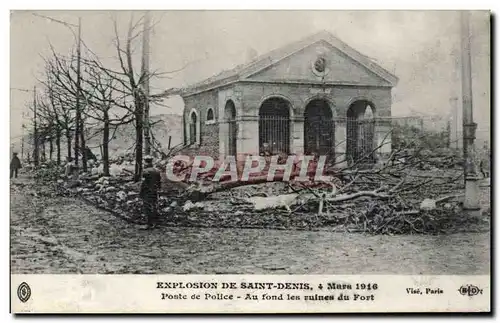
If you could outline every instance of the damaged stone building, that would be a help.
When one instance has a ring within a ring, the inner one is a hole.
[[[249,154],[256,155],[268,152],[275,154],[314,154],[325,155],[340,161],[354,161],[365,153],[371,151],[386,138],[391,123],[378,121],[391,119],[391,90],[397,83],[397,77],[328,32],[324,31],[259,56],[249,63],[237,67],[185,88],[166,90],[166,95],[179,95],[183,98],[185,106],[183,115],[184,143],[190,145],[187,151],[191,154],[207,155],[222,159],[229,155],[236,156],[240,159]],[[390,153],[390,142],[379,150],[382,154]]]

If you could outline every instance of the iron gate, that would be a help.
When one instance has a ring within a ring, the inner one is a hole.
[[[236,120],[232,119],[227,121],[228,125],[228,150],[227,154],[230,156],[236,156],[237,150],[236,146],[237,130],[237,125]]]
[[[366,119],[348,118],[346,128],[346,149],[347,159],[349,164],[355,163],[366,164],[371,164],[375,163],[375,156],[373,151],[375,148],[375,126],[376,122],[375,119]]]
[[[306,117],[304,121],[304,153],[307,155],[317,154],[334,158],[335,152],[335,123],[331,120],[319,117]]]
[[[278,154],[290,154],[290,121],[289,117],[264,115],[259,117],[259,145],[260,153],[264,154],[268,153],[273,155]]]

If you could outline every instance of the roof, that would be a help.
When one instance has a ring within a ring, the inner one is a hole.
[[[321,41],[325,41],[352,59],[356,61],[375,74],[389,82],[393,87],[397,84],[398,78],[375,62],[374,60],[364,55],[348,45],[332,34],[327,31],[321,31],[317,33],[300,40],[281,47],[259,56],[249,63],[239,65],[232,69],[223,71],[211,77],[181,89],[176,88],[165,90],[164,96],[175,95],[187,96],[196,93],[223,86],[236,81],[240,81],[256,73],[313,44]]]

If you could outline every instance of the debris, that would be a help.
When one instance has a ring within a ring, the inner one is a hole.
[[[117,189],[115,187],[111,186],[107,187],[103,190],[107,193],[108,192],[116,191]]]
[[[426,198],[421,202],[420,207],[421,210],[432,210],[436,209],[436,202],[435,200]]]
[[[91,173],[93,175],[102,175],[104,172],[103,165],[100,165],[97,167],[92,168]]]
[[[439,162],[424,154],[434,154],[429,150],[418,158],[411,154],[390,156],[394,162],[378,162],[377,167],[347,167],[336,169],[327,168],[333,181],[317,182],[311,180],[307,182],[284,182],[281,174],[275,176],[275,182],[267,182],[267,176],[257,174],[248,182],[213,182],[206,173],[198,183],[170,183],[164,174],[158,208],[162,214],[173,214],[160,219],[173,226],[229,227],[248,228],[298,229],[326,228],[333,230],[374,234],[403,234],[416,233],[435,234],[445,231],[462,230],[470,220],[455,216],[460,209],[458,195],[439,197],[445,194],[453,194],[462,190],[461,170],[442,169]],[[142,200],[138,198],[141,182],[132,182],[132,177],[122,176],[135,167],[121,162],[113,164],[115,170],[111,176],[98,178],[96,174],[81,177],[83,186],[70,190],[59,184],[61,191],[77,193],[98,206],[138,222],[146,220],[142,215]],[[37,171],[42,184],[48,181],[61,184],[65,183],[58,172],[49,168]],[[431,170],[427,172],[421,171],[421,165]],[[189,167],[180,170],[189,174]]]
[[[261,197],[257,196],[244,199],[246,202],[253,204],[255,210],[260,210],[278,208],[282,207],[291,212],[290,206],[294,205],[297,201],[299,194],[297,193],[293,193],[291,194],[287,194],[275,196],[267,197]]]
[[[101,177],[95,182],[98,184],[103,184],[104,182],[109,180],[109,177]]]
[[[117,199],[120,201],[125,201],[127,197],[127,194],[123,191],[119,191],[116,195]]]

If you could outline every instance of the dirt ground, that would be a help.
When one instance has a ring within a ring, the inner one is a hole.
[[[490,236],[489,232],[430,236],[425,235],[377,236],[319,231],[302,231],[255,229],[159,228],[153,231],[145,231],[110,214],[74,198],[50,198],[34,196],[34,191],[26,186],[22,189],[15,184],[11,186],[11,273],[63,274],[68,273],[104,274],[270,274],[490,274]],[[30,185],[30,179],[18,178],[13,181]]]

